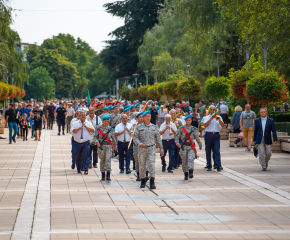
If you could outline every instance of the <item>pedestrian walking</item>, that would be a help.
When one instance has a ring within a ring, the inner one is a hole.
[[[156,147],[156,143],[160,149],[160,154],[163,158],[164,153],[159,131],[157,126],[151,123],[151,111],[147,111],[142,114],[144,123],[140,125],[138,125],[134,134],[134,142],[139,148],[139,153],[138,157],[139,163],[139,171],[141,182],[140,188],[145,188],[146,182],[146,162],[149,161],[149,171],[150,185],[150,189],[156,189],[155,182],[155,169]]]
[[[75,148],[74,133],[72,132],[72,128],[70,131],[72,135],[71,140],[71,144],[72,148],[71,149],[72,159],[72,163],[71,168],[74,169],[75,169],[75,163],[76,165],[75,158]],[[71,122],[71,127],[72,125],[75,121],[81,120],[80,119],[80,110],[77,110],[75,114],[75,118],[73,118]]]
[[[67,112],[65,108],[64,109],[63,104],[64,103],[60,102],[59,106],[56,110],[55,115],[55,121],[57,121],[58,127],[58,135],[60,135],[61,129],[62,128],[63,135],[65,135],[64,131],[65,127],[65,124],[67,116]]]
[[[233,133],[239,133],[241,132],[240,125],[240,116],[242,112],[242,107],[238,105],[238,106],[235,107],[235,111],[232,117],[231,124],[232,130],[233,128]],[[237,145],[241,140],[242,139],[238,137],[234,142],[234,147],[237,147]]]
[[[228,106],[224,104],[226,103],[223,101],[221,101],[220,108],[220,116],[222,117],[224,124],[229,124],[230,122],[229,117],[228,119],[229,111]]]
[[[34,125],[34,129],[35,141],[41,141],[42,124],[42,118],[45,123],[46,121],[46,119],[44,115],[42,110],[39,109],[39,105],[37,103],[35,106],[35,109],[33,110],[31,115],[33,116]]]
[[[23,133],[21,134],[23,137],[23,141],[27,141],[28,130],[28,126],[27,115],[25,114],[23,114],[20,120],[20,131]]]
[[[151,117],[151,123],[155,125],[158,124],[158,111],[155,107],[155,106],[154,102],[151,106],[150,112],[152,113],[150,113]]]
[[[165,115],[168,114],[166,110],[164,109],[164,105],[161,105],[159,110],[157,111],[158,113],[158,118],[159,123],[158,125],[160,129],[160,126],[164,123],[165,119]]]
[[[48,129],[53,130],[53,126],[55,111],[56,109],[53,102],[51,101],[49,106],[47,108],[46,117],[47,115],[48,123]]]
[[[256,115],[255,112],[251,111],[251,107],[250,104],[246,104],[245,107],[245,111],[242,112],[240,116],[240,128],[243,133],[243,137],[245,138],[246,144],[247,147],[245,151],[251,151],[252,142],[254,130],[254,124],[256,119]]]
[[[253,139],[254,143],[258,145],[258,149],[259,161],[262,168],[262,171],[266,171],[268,167],[269,161],[271,157],[272,152],[271,151],[272,138],[271,134],[273,134],[274,145],[275,144],[277,144],[277,135],[275,127],[274,120],[268,117],[267,116],[268,112],[266,108],[261,108],[260,111],[261,118],[256,119],[255,122],[255,126]]]
[[[72,108],[72,103],[68,103],[68,107],[66,108],[67,116],[66,121],[67,133],[69,133],[70,129],[71,120],[72,120],[75,114],[75,111],[73,107]]]
[[[166,168],[166,163],[165,159],[168,149],[169,155],[169,162],[167,170],[169,173],[173,173],[173,171],[175,163],[174,153],[175,147],[175,143],[174,138],[177,132],[177,129],[175,124],[171,122],[171,115],[167,114],[165,116],[165,122],[161,124],[159,131],[162,138],[162,144],[164,152],[164,156],[162,158],[161,156],[162,170],[164,173]]]
[[[13,143],[12,142],[16,143],[16,139],[15,138],[17,134],[18,130],[16,120],[15,105],[12,103],[9,104],[9,109],[7,109],[5,113],[6,125],[5,127],[7,128],[8,126],[9,130],[9,144]],[[14,131],[12,136],[12,130]]]

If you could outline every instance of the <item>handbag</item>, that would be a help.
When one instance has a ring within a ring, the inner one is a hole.
[[[258,145],[256,144],[253,149],[254,155],[257,159],[258,156]]]

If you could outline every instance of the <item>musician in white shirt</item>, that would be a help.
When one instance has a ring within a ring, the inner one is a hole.
[[[78,173],[81,173],[81,167],[83,171],[84,170],[85,174],[88,174],[88,167],[89,163],[88,159],[88,155],[90,144],[90,133],[94,132],[94,128],[92,124],[87,120],[86,119],[86,113],[83,111],[81,111],[80,118],[80,120],[76,121],[73,122],[71,128],[74,137],[75,159]]]
[[[162,171],[165,172],[166,166],[165,157],[168,149],[169,153],[169,164],[167,169],[169,173],[173,173],[173,169],[175,164],[175,156],[174,158],[175,145],[174,136],[176,135],[177,129],[176,125],[175,124],[171,122],[171,115],[167,114],[165,116],[165,122],[161,124],[159,131],[162,138],[162,143],[164,151],[164,155],[165,156],[161,157],[162,165]]]
[[[124,113],[121,118],[121,123],[116,126],[114,135],[118,138],[118,142],[117,147],[118,145],[119,161],[119,165],[120,173],[124,173],[124,159],[125,157],[126,167],[126,174],[130,174],[131,173],[130,168],[130,159],[132,148],[132,143],[129,150],[128,148],[129,144],[131,138],[130,131],[132,127],[132,123],[128,123],[128,116]]]
[[[75,111],[73,107],[72,108],[72,103],[68,103],[68,107],[66,108],[67,114],[66,124],[67,126],[67,134],[70,129],[71,122],[75,114]]]

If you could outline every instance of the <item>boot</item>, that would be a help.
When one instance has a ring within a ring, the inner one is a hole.
[[[137,172],[137,176],[136,181],[141,181],[140,177],[139,176],[139,172]]]
[[[105,181],[105,172],[102,172],[102,179],[100,180]]]
[[[147,183],[148,179],[149,180],[148,174],[150,173],[147,171],[146,172],[146,178],[145,178]]]
[[[107,181],[111,181],[110,174],[109,170],[107,173],[106,179]]]
[[[154,184],[154,179],[152,176],[150,179],[150,189],[156,189],[155,182]]]
[[[188,180],[188,172],[184,172],[184,180]]]
[[[144,179],[141,179],[141,183],[140,188],[145,188],[146,184],[146,178],[142,178]]]
[[[194,176],[193,175],[193,170],[189,170],[189,177],[191,180]]]

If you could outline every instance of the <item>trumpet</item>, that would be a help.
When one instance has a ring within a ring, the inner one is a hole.
[[[202,122],[199,124],[198,131],[200,132],[204,130],[205,128]]]
[[[218,115],[216,118],[216,121],[220,121],[220,117]]]

